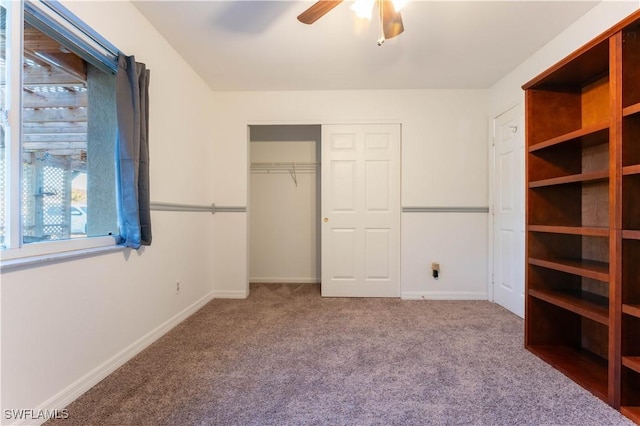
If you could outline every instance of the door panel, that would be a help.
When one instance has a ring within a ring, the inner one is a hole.
[[[398,297],[400,289],[400,125],[331,125],[323,126],[322,141],[322,292],[323,296],[350,297]]]
[[[356,165],[354,161],[334,161],[331,166],[331,191],[332,189],[331,205],[332,211],[353,212],[355,209],[355,186],[356,182],[355,169]]]
[[[393,256],[390,252],[390,240],[389,236],[390,232],[388,229],[368,229],[366,235],[366,266],[365,275],[366,279],[390,279],[389,268],[389,259]]]
[[[499,210],[500,214],[512,213],[514,209],[514,185],[518,184],[512,180],[516,177],[514,174],[514,169],[515,153],[512,146],[507,146],[508,151],[500,153],[499,166],[500,168],[499,175],[502,179],[499,184],[500,194],[498,202],[496,206]],[[505,142],[510,145],[510,141],[503,141],[504,144]]]
[[[366,164],[366,196],[365,200],[366,204],[366,212],[377,211],[386,212],[390,210],[390,188],[389,188],[391,176],[390,175],[390,166],[388,161],[368,161]]]
[[[353,280],[356,274],[354,270],[356,246],[356,229],[333,229],[331,238],[332,244],[332,261],[334,266],[332,272],[332,279],[344,279]]]
[[[514,232],[511,230],[500,229],[500,234],[499,249],[500,269],[498,275],[498,284],[501,288],[502,291],[513,292],[514,278],[513,272],[514,268],[512,256],[512,253],[517,252],[517,248],[514,244]]]

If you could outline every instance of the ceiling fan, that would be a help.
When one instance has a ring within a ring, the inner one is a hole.
[[[402,19],[399,11],[402,6],[406,4],[407,0],[356,0],[351,8],[355,11],[358,16],[370,19],[372,10],[376,8],[380,21],[380,38],[377,40],[380,47],[386,39],[392,38],[402,33],[404,30]],[[331,10],[344,1],[342,0],[319,0],[297,17],[300,22],[307,24],[312,24]]]

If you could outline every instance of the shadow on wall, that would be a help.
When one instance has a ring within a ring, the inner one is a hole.
[[[278,17],[282,15],[287,9],[296,4],[296,2],[280,1],[241,1],[239,2],[230,2],[224,10],[212,20],[212,25],[218,28],[222,28],[232,33],[257,34],[262,33],[277,21]]]

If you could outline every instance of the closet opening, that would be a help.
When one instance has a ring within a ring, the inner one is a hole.
[[[249,152],[250,168],[249,191],[249,283],[284,283],[319,284],[321,279],[320,172],[321,125],[249,125]]]

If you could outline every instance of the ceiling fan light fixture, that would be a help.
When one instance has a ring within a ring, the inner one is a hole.
[[[386,39],[395,37],[403,32],[404,28],[399,9],[403,7],[409,0],[355,0],[350,9],[355,11],[358,16],[371,20],[373,10],[377,7],[378,14],[380,22],[380,37],[378,41],[378,45],[382,45]],[[323,16],[338,5],[344,0],[319,0],[297,17],[300,22],[307,24],[311,24]]]
[[[355,0],[350,9],[353,10],[358,18],[363,18],[371,21],[373,7],[377,0]]]
[[[394,6],[395,11],[398,12],[407,4],[409,0],[391,0]]]

